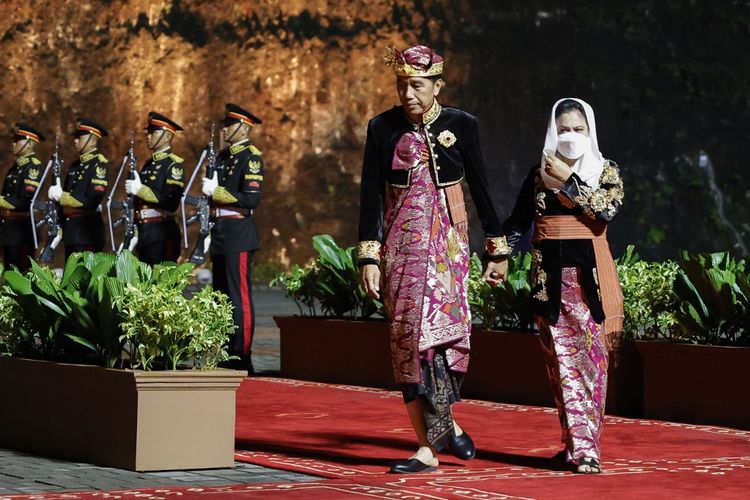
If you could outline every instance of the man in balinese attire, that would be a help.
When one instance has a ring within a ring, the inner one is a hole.
[[[364,287],[373,298],[382,296],[390,325],[392,361],[396,383],[401,385],[405,404],[418,440],[418,451],[408,459],[394,462],[390,471],[396,473],[430,472],[438,466],[437,452],[448,448],[457,457],[468,460],[475,456],[475,446],[470,437],[452,418],[451,405],[460,400],[460,386],[468,367],[471,320],[467,297],[467,281],[470,267],[466,212],[460,182],[466,178],[486,236],[485,279],[493,285],[504,279],[504,269],[500,263],[510,253],[490,193],[481,152],[477,117],[455,108],[442,107],[436,99],[442,87],[443,59],[427,46],[416,46],[402,52],[392,48],[385,60],[396,74],[396,87],[401,104],[373,118],[368,125],[362,175],[358,257]]]

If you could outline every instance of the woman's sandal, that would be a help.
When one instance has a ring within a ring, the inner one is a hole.
[[[575,472],[583,474],[596,474],[601,473],[601,466],[598,460],[594,458],[585,458],[580,459]]]

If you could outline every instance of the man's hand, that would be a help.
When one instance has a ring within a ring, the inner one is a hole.
[[[545,163],[543,167],[546,174],[564,183],[569,179],[573,172],[571,168],[563,161],[555,156],[550,156],[545,154]]]
[[[488,261],[485,265],[485,269],[482,278],[491,286],[496,286],[502,283],[506,279],[508,268],[508,262],[507,258],[500,261]]]
[[[361,268],[361,277],[362,283],[367,295],[376,299],[380,299],[380,281],[381,273],[378,265],[372,264],[367,264]]]

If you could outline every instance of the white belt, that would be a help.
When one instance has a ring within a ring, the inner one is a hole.
[[[218,217],[222,217],[240,215],[244,215],[239,212],[232,210],[223,209],[219,208],[215,208],[215,216]]]
[[[164,217],[164,213],[156,209],[152,209],[148,208],[149,209],[141,209],[139,212],[141,220],[142,219],[146,219],[158,217]]]

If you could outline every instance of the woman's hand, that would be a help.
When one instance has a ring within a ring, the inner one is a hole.
[[[361,268],[361,276],[362,284],[368,296],[372,297],[376,299],[380,299],[380,281],[381,273],[378,265],[374,264],[367,264]]]
[[[563,161],[555,156],[550,156],[545,154],[545,162],[544,167],[546,174],[564,183],[569,179],[573,172],[571,168]]]
[[[485,265],[485,269],[482,277],[490,286],[496,286],[501,283],[506,279],[508,268],[508,262],[506,258],[501,261],[488,261]]]

